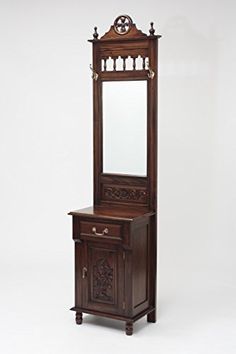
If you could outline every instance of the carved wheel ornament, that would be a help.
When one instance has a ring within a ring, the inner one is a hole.
[[[132,24],[133,23],[131,18],[127,15],[121,15],[116,18],[114,22],[114,29],[116,33],[122,35],[126,34],[130,31]]]

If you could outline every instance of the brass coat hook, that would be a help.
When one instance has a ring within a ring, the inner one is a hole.
[[[96,82],[97,80],[99,75],[98,74],[93,68],[91,64],[89,65],[91,66],[89,66],[92,72],[92,80],[93,78]]]
[[[153,79],[155,75],[155,72],[150,68],[149,63],[150,62],[147,63],[148,73],[147,74],[148,78]]]

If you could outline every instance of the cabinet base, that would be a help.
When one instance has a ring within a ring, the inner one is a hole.
[[[87,309],[84,309],[76,307],[73,307],[69,310],[76,311],[75,320],[76,318],[76,324],[81,325],[83,321],[83,312],[86,313],[103,317],[106,317],[114,319],[119,320],[125,321],[125,329],[126,335],[130,335],[129,336],[133,334],[133,323],[144,316],[147,315],[147,321],[152,323],[156,322],[156,310],[152,308],[147,309],[144,311],[135,316],[130,318],[123,316],[107,313],[100,312]]]

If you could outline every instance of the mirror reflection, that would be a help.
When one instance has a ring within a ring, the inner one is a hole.
[[[103,82],[103,173],[125,174],[140,176],[146,176],[147,170],[147,81],[112,81],[107,82]]]

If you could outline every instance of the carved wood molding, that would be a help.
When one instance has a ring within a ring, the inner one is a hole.
[[[124,186],[113,186],[103,185],[103,195],[105,200],[124,201],[136,202],[141,203],[146,203],[148,194],[147,190],[142,188],[136,188]]]
[[[113,300],[112,295],[111,297],[112,292],[113,278],[113,269],[109,264],[107,259],[105,258],[100,258],[102,259],[98,259],[96,263],[93,267],[93,295],[94,299],[99,299],[97,300],[112,302]]]

